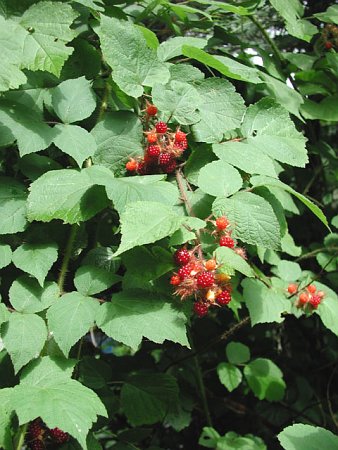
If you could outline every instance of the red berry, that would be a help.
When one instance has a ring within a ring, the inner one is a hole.
[[[166,173],[170,173],[174,172],[177,166],[177,164],[175,160],[172,160],[170,163],[163,167],[163,171]]]
[[[161,121],[159,122],[158,122],[155,126],[157,133],[162,134],[166,133],[168,128],[166,123]]]
[[[197,316],[201,318],[201,317],[205,316],[208,312],[208,305],[202,302],[195,302],[193,306],[193,309]]]
[[[128,161],[125,166],[128,171],[134,171],[136,170],[138,166],[137,162],[133,159],[129,161]]]
[[[178,270],[178,276],[179,276],[181,280],[183,280],[190,275],[192,270],[193,270],[193,265],[191,264],[187,264],[183,266]]]
[[[161,148],[157,145],[150,145],[147,150],[147,154],[151,157],[157,157],[159,156],[161,152]]]
[[[147,108],[146,109],[147,114],[150,116],[155,116],[157,114],[158,110],[156,106],[151,104],[148,104]]]
[[[140,161],[137,166],[137,170],[139,174],[144,175],[147,173],[147,166],[145,162],[144,161]]]
[[[161,166],[165,166],[169,164],[171,162],[172,158],[170,154],[166,152],[164,152],[160,154],[159,159],[159,163]]]
[[[227,218],[224,216],[222,216],[216,219],[216,227],[219,229],[217,230],[222,230],[226,229],[229,224],[229,222]]]
[[[30,450],[45,450],[45,446],[43,441],[38,439],[36,440],[34,440],[28,443],[27,444],[28,448],[30,448]]]
[[[211,287],[214,283],[215,279],[213,274],[209,272],[205,271],[207,272],[202,272],[197,278],[197,286],[200,288],[206,288]]]
[[[234,241],[231,237],[227,236],[221,236],[219,243],[220,246],[228,247],[229,248],[233,248],[234,246]]]
[[[325,48],[329,50],[333,47],[333,46],[332,42],[328,41],[326,42],[325,43]]]
[[[180,130],[177,130],[175,134],[175,142],[178,143],[183,142],[181,141],[186,141],[186,134]]]
[[[231,300],[231,295],[227,290],[223,291],[219,294],[216,296],[216,300],[219,305],[223,306],[228,304]]]
[[[191,258],[191,256],[187,249],[183,248],[181,248],[176,251],[174,255],[174,259],[177,265],[185,265],[190,262]]]
[[[173,275],[170,280],[170,284],[174,286],[176,286],[180,284],[181,283],[181,279],[180,276],[176,275]]]
[[[287,289],[290,295],[291,294],[295,294],[297,292],[298,288],[297,284],[291,283],[293,284],[289,284]]]
[[[298,300],[299,305],[303,306],[304,305],[309,301],[309,297],[307,293],[304,292],[300,294]]]
[[[216,261],[213,259],[209,259],[211,260],[206,261],[205,266],[206,270],[209,271],[215,270],[215,269],[217,265]]]
[[[45,432],[45,428],[43,423],[41,419],[39,418],[37,418],[29,424],[28,431],[28,432],[30,439],[34,440],[35,439],[41,439],[43,435]]]
[[[157,141],[157,134],[154,132],[150,132],[152,133],[147,134],[147,141],[150,143],[156,143]]]
[[[50,435],[55,442],[59,444],[62,444],[68,441],[70,437],[69,434],[56,427],[57,428],[50,429],[49,432]]]
[[[309,302],[314,309],[317,309],[320,304],[322,300],[322,298],[318,295],[312,295],[309,300]]]
[[[312,285],[307,286],[306,289],[309,293],[313,294],[315,293],[317,289],[316,290],[316,286],[311,284]]]

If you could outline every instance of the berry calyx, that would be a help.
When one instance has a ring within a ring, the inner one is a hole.
[[[234,241],[231,237],[227,236],[221,236],[219,243],[220,246],[228,247],[229,248],[233,248],[235,244],[234,245]]]
[[[289,294],[293,294],[292,295],[296,293],[298,289],[298,288],[297,284],[292,283],[290,284],[289,284],[287,289]]]
[[[332,49],[333,45],[332,42],[328,41],[326,41],[325,44],[325,48],[328,50]]]
[[[186,141],[186,134],[180,130],[177,130],[175,134],[175,142],[178,143],[185,141]]]
[[[127,170],[131,172],[136,171],[138,167],[138,163],[133,159],[129,161],[125,164],[126,170]]]
[[[317,289],[316,290],[316,286],[311,284],[312,285],[307,286],[306,290],[311,294],[314,294],[315,293]]]
[[[57,428],[50,429],[49,432],[50,436],[53,438],[56,443],[61,444],[62,444],[68,441],[70,436],[69,435],[69,434],[56,427]]]
[[[159,163],[161,166],[165,166],[169,164],[171,162],[171,158],[172,159],[170,154],[166,152],[164,152],[160,154],[159,159]]]
[[[170,284],[174,286],[176,286],[180,284],[181,283],[181,279],[180,276],[176,275],[173,275],[170,280]]]
[[[147,134],[147,141],[152,144],[156,143],[157,141],[157,134],[154,132],[150,132],[152,133]]]
[[[219,305],[223,306],[229,304],[231,300],[231,295],[227,290],[223,291],[219,294],[216,296],[216,300]]]
[[[309,297],[307,293],[304,292],[300,294],[298,300],[299,305],[303,306],[304,305],[309,301]]]
[[[177,265],[185,265],[190,262],[191,258],[191,256],[187,249],[183,248],[181,248],[176,251],[174,255],[174,259]]]
[[[202,289],[210,287],[214,284],[215,280],[215,278],[213,274],[209,272],[202,272],[197,278],[197,284],[198,288]]]
[[[148,104],[146,109],[146,113],[150,116],[155,116],[157,113],[158,112],[158,108],[154,105],[150,104]]]
[[[166,133],[168,128],[166,123],[161,121],[159,122],[157,122],[155,126],[156,130],[157,133],[162,134]]]
[[[161,148],[157,145],[150,145],[147,150],[147,154],[151,157],[157,157],[159,156],[161,152]]]
[[[217,265],[216,261],[213,259],[209,259],[211,260],[206,261],[205,266],[206,270],[209,271],[215,270]]]
[[[201,318],[202,317],[204,317],[208,312],[208,305],[202,302],[195,302],[193,306],[193,309],[196,315]]]
[[[229,222],[227,218],[224,216],[222,216],[216,219],[216,227],[219,229],[217,230],[222,230],[226,229],[229,224]]]
[[[314,309],[317,309],[320,304],[322,300],[322,298],[318,295],[312,295],[309,300],[309,302]]]

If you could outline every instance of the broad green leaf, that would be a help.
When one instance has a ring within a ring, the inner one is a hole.
[[[184,314],[174,309],[173,304],[160,297],[147,292],[129,290],[113,295],[111,303],[106,303],[100,306],[96,320],[97,326],[103,330],[108,336],[131,347],[136,350],[141,343],[143,337],[157,343],[163,343],[166,339],[188,347],[189,345],[186,335],[185,323],[186,319]]]
[[[47,274],[58,257],[58,249],[56,244],[52,242],[31,244],[27,243],[23,244],[13,252],[12,260],[16,267],[34,276],[39,282],[42,287]]]
[[[69,125],[57,124],[54,129],[56,132],[56,136],[54,140],[55,145],[61,149],[65,153],[73,157],[77,164],[81,167],[84,160],[88,158],[93,156],[97,148],[95,140],[92,134],[83,128],[73,125]]]
[[[226,347],[226,354],[228,359],[231,364],[242,364],[248,362],[250,358],[250,351],[249,347],[239,342],[230,342]]]
[[[177,81],[190,83],[191,82],[200,81],[204,79],[204,73],[197,68],[189,64],[172,64],[169,69],[170,71],[170,81]]]
[[[280,401],[284,396],[286,385],[283,379],[283,375],[281,371],[271,360],[263,358],[258,358],[247,365],[244,369],[244,375],[251,389],[256,397],[260,400],[265,399],[269,401]]]
[[[94,155],[93,159],[96,164],[101,164],[113,170],[120,168],[127,162],[130,157],[134,157],[139,155],[143,155],[143,148],[141,144],[143,137],[143,132],[141,122],[135,114],[128,111],[119,111],[104,115],[104,119],[97,124],[91,132],[93,135],[97,145],[97,150]]]
[[[270,204],[261,197],[249,192],[240,192],[228,199],[220,198],[216,198],[213,204],[213,211],[216,216],[226,215],[232,224],[234,229],[233,236],[245,242],[267,248],[274,249],[278,249],[280,244],[280,234],[279,225],[276,217]]]
[[[14,450],[11,430],[12,414],[12,410],[10,402],[11,400],[12,389],[10,388],[0,389],[0,448],[3,448],[5,450]]]
[[[251,15],[255,10],[257,6],[257,2],[245,2],[246,7],[242,6],[238,6],[216,0],[196,0],[196,2],[202,4],[210,6],[214,9],[218,9],[222,10],[226,12],[242,15]]]
[[[108,65],[113,69],[112,78],[122,91],[133,97],[140,97],[143,93],[143,86],[152,86],[161,80],[164,85],[168,82],[170,75],[167,63],[160,61],[157,57],[156,51],[147,47],[146,41],[141,31],[130,22],[120,20],[102,15],[100,27],[96,30],[100,39],[103,56]]]
[[[199,443],[201,446],[218,450],[228,450],[232,449],[245,450],[268,450],[262,439],[258,437],[251,434],[247,434],[243,436],[241,436],[234,432],[227,432],[224,436],[220,436],[217,431],[210,427],[204,427],[202,435],[200,436]]]
[[[330,23],[338,24],[338,5],[332,5],[328,7],[328,8],[325,12],[321,13],[317,13],[313,15],[319,20]]]
[[[269,323],[274,322],[281,323],[284,319],[282,316],[283,313],[287,313],[291,311],[291,302],[281,293],[276,292],[272,289],[264,285],[261,281],[257,280],[245,279],[242,283],[243,289],[243,296],[246,304],[249,310],[251,322],[253,326],[259,323]]]
[[[1,303],[0,304],[0,326],[3,323],[7,322],[10,316],[10,314],[5,304]]]
[[[146,41],[148,47],[155,50],[158,48],[160,44],[158,39],[155,33],[148,28],[145,27],[140,25],[136,25],[136,26],[142,33]]]
[[[200,171],[197,184],[203,192],[216,197],[227,197],[238,191],[242,187],[243,181],[239,172],[231,165],[222,161],[214,161],[204,166]]]
[[[271,206],[277,219],[279,224],[280,232],[281,237],[283,237],[287,231],[288,227],[287,220],[286,222],[285,212],[280,202],[279,201],[272,193],[267,187],[260,187],[255,190],[255,194],[256,193],[266,200]]]
[[[30,221],[37,220],[48,222],[54,219],[60,219],[67,223],[73,224],[82,221],[88,220],[98,212],[106,207],[108,203],[103,186],[98,186],[94,184],[90,175],[90,168],[80,171],[68,169],[52,171],[46,173],[31,184],[28,200],[28,218]]]
[[[129,421],[133,426],[153,424],[164,420],[170,410],[178,401],[178,386],[175,378],[168,374],[160,373],[148,373],[147,372],[137,374],[129,378],[127,382],[123,385],[121,392],[121,403],[123,410]]]
[[[319,315],[322,321],[326,328],[330,329],[338,337],[338,298],[335,292],[324,285],[320,283],[316,282],[315,284],[318,289],[324,291],[325,295],[321,303],[318,308],[315,312]]]
[[[221,362],[223,363],[218,364],[217,369],[217,373],[221,383],[225,386],[228,391],[231,392],[238,387],[242,380],[242,374],[240,370],[235,366],[229,363]]]
[[[44,310],[54,303],[59,298],[59,288],[57,284],[53,282],[46,282],[42,288],[36,280],[26,275],[24,275],[16,279],[12,284],[9,291],[9,297],[11,304],[18,312],[29,313],[36,313]]]
[[[31,364],[25,369],[19,385],[13,389],[12,405],[18,416],[20,424],[24,424],[40,416],[49,428],[58,427],[72,436],[80,443],[82,450],[89,450],[86,443],[86,436],[99,415],[106,417],[106,410],[98,396],[91,390],[87,388],[77,381],[71,378],[71,371],[69,367],[69,361],[59,360],[53,360],[47,356]]]
[[[52,159],[48,157],[34,153],[31,154],[27,155],[20,159],[19,163],[20,171],[27,177],[31,180],[34,181],[46,172],[53,170],[57,170],[63,167],[58,163]]]
[[[104,10],[103,0],[73,0],[73,2],[78,3],[92,9],[96,11],[103,12]]]
[[[281,241],[281,250],[291,256],[296,257],[300,256],[302,252],[302,248],[301,247],[296,245],[292,236],[287,232],[282,238]]]
[[[258,148],[270,157],[284,163],[299,167],[304,167],[308,160],[305,144],[306,140],[302,134],[297,131],[287,112],[283,107],[279,106],[272,100],[268,98],[264,98],[254,105],[251,105],[247,110],[242,126],[242,131],[247,140],[246,142],[253,148]]]
[[[211,146],[206,144],[199,144],[197,147],[193,147],[190,155],[184,167],[184,174],[188,181],[188,182],[197,186],[198,182],[198,179],[200,171],[204,166],[213,161],[217,159],[214,154],[211,150]]]
[[[298,263],[297,263],[290,261],[284,260],[282,260],[278,263],[276,273],[280,278],[286,282],[290,282],[298,280],[300,277],[302,272],[301,268]]]
[[[158,58],[162,61],[167,61],[178,56],[182,55],[182,49],[183,45],[192,46],[198,48],[204,48],[207,44],[207,40],[200,38],[187,36],[181,37],[183,36],[177,36],[162,42],[157,49],[157,54]]]
[[[201,82],[197,89],[200,95],[201,100],[199,109],[201,120],[192,127],[193,134],[197,142],[218,143],[223,139],[224,133],[239,127],[241,123],[245,110],[244,102],[241,96],[236,92],[234,87],[231,83],[224,79],[214,78],[209,78]]]
[[[97,248],[90,250],[82,261],[82,264],[87,265],[92,265],[113,273],[116,273],[120,266],[121,261],[121,257],[114,257],[114,253],[112,249],[108,247],[97,247]]]
[[[122,178],[116,178],[109,183],[106,187],[107,197],[113,201],[114,207],[120,214],[125,210],[128,204],[138,201],[155,201],[167,205],[173,205],[178,201],[179,195],[177,187],[171,183],[164,181],[164,175],[150,175],[149,176]]]
[[[338,100],[338,95],[331,95],[324,98],[321,102],[317,103],[309,99],[305,99],[305,101],[301,108],[301,112],[304,118],[311,120],[321,120],[325,121],[334,122],[338,121],[338,114],[336,105]]]
[[[52,91],[52,104],[56,113],[63,122],[68,124],[80,121],[90,116],[96,107],[96,100],[94,91],[92,90],[90,82],[84,77],[81,77],[76,79],[69,79],[61,83],[55,88]]]
[[[184,221],[184,217],[179,216],[174,212],[173,208],[157,202],[143,201],[139,201],[128,204],[121,216],[121,232],[122,236],[120,245],[115,255],[116,256],[134,247],[155,242],[174,233],[181,226]]]
[[[229,248],[225,247],[218,247],[215,252],[217,263],[221,265],[220,270],[225,273],[227,273],[231,275],[234,274],[234,271],[238,271],[248,277],[254,277],[254,273],[249,264],[245,260],[244,258],[239,255],[233,250]]]
[[[71,347],[94,326],[95,316],[99,307],[99,302],[90,297],[86,297],[80,293],[76,292],[72,292],[63,295],[47,310],[48,327],[58,345],[65,355],[68,356]]]
[[[10,246],[5,244],[0,244],[0,269],[1,269],[7,266],[11,263],[12,259],[12,251]]]
[[[41,1],[27,9],[20,20],[20,25],[30,32],[25,40],[24,55],[24,66],[28,69],[34,71],[40,70],[50,72],[58,77],[65,62],[72,53],[73,49],[65,45],[75,37],[75,32],[70,27],[78,14],[74,11],[70,5],[56,1]]]
[[[200,120],[200,115],[197,110],[201,102],[201,100],[197,89],[190,84],[179,81],[171,81],[171,83],[165,86],[161,84],[155,84],[152,90],[152,97],[153,101],[159,109],[161,113],[161,118],[165,121],[176,121],[183,125],[194,124]]]
[[[44,320],[36,314],[23,314],[14,312],[10,314],[8,322],[3,326],[1,334],[5,347],[9,354],[13,363],[16,374],[26,363],[39,356],[47,338],[47,329]]]
[[[282,432],[277,435],[278,439],[284,450],[317,450],[321,448],[328,450],[336,450],[338,447],[338,436],[334,434],[330,431],[320,427],[310,426],[312,425],[298,423],[284,428]]]
[[[112,367],[101,359],[97,359],[93,356],[84,356],[79,363],[79,380],[86,386],[94,389],[98,389],[106,387],[107,382],[111,381],[112,373]]]
[[[102,268],[89,265],[83,265],[76,271],[74,280],[74,284],[77,290],[83,295],[88,296],[96,294],[105,290],[109,288],[114,284],[121,281],[121,277],[117,275]]]

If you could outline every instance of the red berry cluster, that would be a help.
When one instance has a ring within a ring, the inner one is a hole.
[[[153,122],[150,127],[145,133],[145,141],[144,156],[137,159],[131,159],[126,164],[127,171],[142,175],[158,173],[171,173],[176,170],[177,160],[188,147],[186,134],[178,128],[175,132],[171,132],[165,122],[160,121],[154,122],[152,119],[157,115],[157,106],[148,103],[146,109],[145,125],[149,128],[149,123]]]
[[[39,417],[29,424],[26,438],[27,442],[27,446],[32,450],[44,450],[48,441],[57,444],[62,444],[68,441],[70,437],[68,433],[64,432],[58,428],[49,429]]]
[[[227,247],[232,249],[244,259],[247,258],[245,249],[237,246],[233,238],[231,237],[232,231],[230,228],[230,222],[225,216],[221,216],[214,221],[212,221],[215,227],[213,234],[218,236],[219,242],[220,247]]]
[[[305,308],[309,307],[313,310],[318,308],[323,299],[326,294],[322,291],[318,291],[315,285],[311,284],[304,289],[299,292],[299,285],[292,283],[287,288],[289,294],[294,295],[299,294],[296,300],[295,304],[297,308],[301,308],[305,309]]]

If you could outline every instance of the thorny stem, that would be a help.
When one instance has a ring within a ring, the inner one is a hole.
[[[28,422],[27,424],[22,425],[19,429],[18,433],[15,438],[15,450],[21,450],[24,444],[24,441],[28,426]]]
[[[309,259],[316,256],[317,254],[321,252],[326,251],[330,252],[331,251],[335,251],[336,253],[332,256],[336,256],[337,254],[338,248],[337,246],[334,246],[330,247],[322,247],[318,249],[316,249],[297,258],[295,261],[296,262],[306,259]]]
[[[58,284],[61,295],[62,294],[64,290],[64,286],[65,280],[67,274],[69,263],[71,256],[73,247],[76,237],[78,230],[78,225],[76,224],[72,224],[68,240],[65,251],[64,257],[62,263],[58,280]]]

